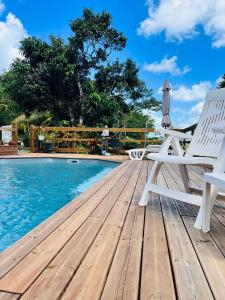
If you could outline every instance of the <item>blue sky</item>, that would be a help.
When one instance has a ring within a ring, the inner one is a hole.
[[[147,1],[143,0],[110,0],[69,0],[65,1],[51,0],[0,0],[0,71],[8,67],[13,58],[18,55],[18,46],[19,40],[29,35],[38,37],[47,40],[50,34],[59,35],[66,39],[70,34],[69,21],[81,15],[84,8],[90,8],[97,12],[108,10],[113,15],[113,25],[127,36],[128,40],[127,47],[122,53],[118,53],[118,57],[124,60],[129,57],[135,60],[140,69],[140,76],[153,91],[158,100],[162,97],[159,90],[164,79],[168,79],[172,86],[171,109],[171,116],[174,126],[183,127],[196,121],[200,113],[205,95],[208,89],[214,88],[218,79],[225,73],[224,57],[225,53],[225,0],[186,0],[182,1],[176,0]],[[161,117],[160,113],[154,115],[158,124]]]

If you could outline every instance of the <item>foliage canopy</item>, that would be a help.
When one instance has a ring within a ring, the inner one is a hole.
[[[127,126],[125,121],[135,116],[134,120],[139,119],[138,126],[143,127],[148,117],[143,117],[142,109],[158,110],[161,104],[152,97],[152,91],[148,89],[143,81],[139,79],[138,69],[134,61],[127,59],[124,63],[117,60],[112,61],[112,53],[116,51],[122,51],[126,45],[126,37],[112,26],[111,14],[104,12],[95,14],[90,9],[84,9],[82,17],[72,21],[70,25],[72,33],[66,43],[61,37],[50,36],[49,43],[32,36],[21,42],[20,50],[23,57],[15,60],[8,71],[3,74],[1,81],[5,92],[12,101],[28,118],[32,113],[45,111],[53,115],[56,123],[62,120],[67,120],[72,125],[82,124],[90,126],[101,126],[106,124],[110,126],[119,126],[123,124]]]

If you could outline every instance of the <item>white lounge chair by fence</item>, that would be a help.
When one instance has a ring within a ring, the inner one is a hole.
[[[149,198],[149,192],[157,193],[181,201],[200,206],[200,209],[195,223],[195,227],[201,229],[202,227],[202,208],[203,198],[202,196],[194,195],[190,193],[188,173],[187,174],[186,165],[203,165],[212,166],[215,172],[223,171],[225,161],[224,142],[224,136],[218,128],[225,125],[225,89],[220,89],[208,92],[204,105],[201,116],[187,152],[185,154],[179,143],[179,139],[183,139],[187,138],[187,135],[182,133],[170,130],[163,130],[167,137],[162,145],[159,154],[149,154],[147,157],[155,162],[154,163],[139,203],[142,206],[146,206]],[[186,192],[182,192],[166,188],[156,184],[158,174],[163,163],[169,163],[178,164]],[[175,155],[168,155],[168,147],[172,144]],[[215,199],[218,189],[214,188],[211,194],[212,199]]]
[[[144,156],[148,153],[158,153],[160,150],[161,146],[159,145],[149,145],[145,148],[142,148],[132,149],[125,151],[129,154],[129,158],[132,160],[143,160]]]

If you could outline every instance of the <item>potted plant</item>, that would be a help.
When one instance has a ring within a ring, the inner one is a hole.
[[[55,138],[55,133],[53,132],[49,133],[45,133],[44,140],[45,140],[44,143],[44,151],[50,153],[48,152],[53,152],[55,151],[55,147],[53,139]]]

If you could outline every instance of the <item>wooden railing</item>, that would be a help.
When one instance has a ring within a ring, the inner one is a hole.
[[[105,128],[93,127],[41,127],[30,125],[30,148],[31,152],[35,152],[37,149],[36,145],[37,139],[37,135],[54,132],[63,136],[56,137],[46,138],[54,143],[68,142],[72,144],[72,147],[62,148],[56,148],[57,152],[87,152],[88,150],[85,151],[85,148],[81,148],[77,147],[77,143],[85,143],[86,145],[96,140],[97,138],[100,143],[102,140],[101,134]],[[117,133],[134,134],[134,133],[139,135],[139,138],[127,138],[123,137],[118,139],[120,143],[137,143],[144,147],[145,146],[150,143],[153,144],[158,144],[161,142],[158,140],[148,139],[147,134],[155,130],[151,128],[108,128],[110,135]],[[89,133],[98,133],[98,137],[94,138],[90,137],[83,137],[84,133],[88,134]],[[68,135],[64,137],[63,135]]]

